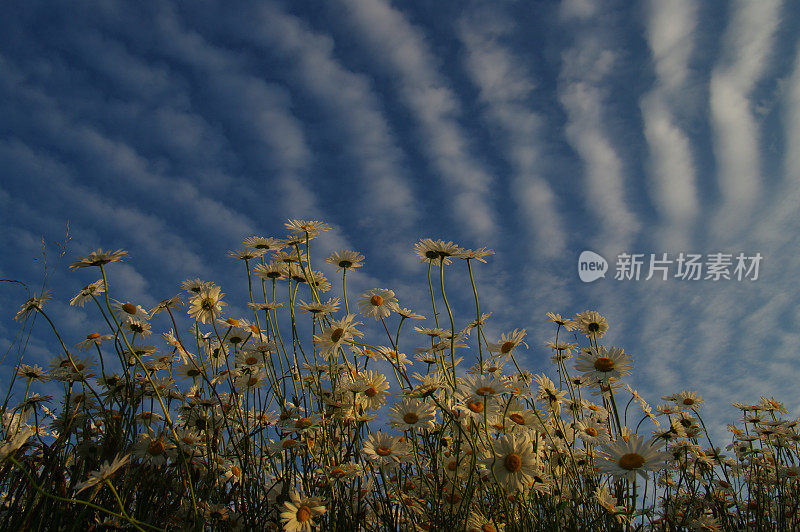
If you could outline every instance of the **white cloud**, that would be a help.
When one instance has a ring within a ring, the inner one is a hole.
[[[401,100],[408,107],[419,126],[422,137],[420,143],[432,165],[435,173],[441,175],[446,194],[452,194],[455,220],[467,231],[484,240],[490,240],[496,229],[497,223],[491,202],[491,187],[493,179],[472,154],[471,146],[459,123],[460,108],[456,96],[438,71],[433,57],[420,30],[412,25],[400,12],[381,0],[341,0],[360,37],[366,41],[376,60],[385,68],[397,86]]]
[[[710,111],[715,153],[718,167],[717,175],[722,201],[715,226],[717,233],[730,233],[731,229],[740,228],[749,211],[761,195],[763,183],[761,169],[759,124],[754,112],[751,99],[754,88],[768,69],[782,7],[780,2],[757,3],[740,1],[732,5],[733,12],[722,39],[722,57],[712,73],[710,83]]]
[[[596,29],[593,23],[564,28],[576,34],[575,45],[562,53],[562,63],[558,87],[558,97],[566,113],[567,119],[565,130],[566,137],[579,156],[583,164],[585,182],[582,187],[584,204],[591,213],[600,223],[599,233],[588,241],[602,253],[614,254],[630,248],[630,243],[639,230],[640,224],[628,201],[625,168],[619,149],[612,140],[613,136],[607,126],[607,102],[610,79],[619,60],[610,28],[607,24],[602,25],[602,29]]]
[[[511,23],[505,20],[488,22],[483,11],[475,11],[459,21],[459,36],[465,48],[466,70],[480,91],[480,100],[485,106],[485,120],[502,134],[502,140],[498,148],[502,150],[512,169],[510,195],[524,217],[523,225],[535,236],[535,243],[532,247],[533,253],[550,258],[564,256],[567,236],[561,230],[562,224],[558,200],[543,174],[546,156],[543,144],[545,123],[543,118],[531,110],[534,84],[523,61],[498,41],[501,36],[511,30]]]

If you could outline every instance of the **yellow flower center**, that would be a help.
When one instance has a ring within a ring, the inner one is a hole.
[[[301,417],[296,421],[295,426],[296,428],[300,429],[304,429],[310,427],[313,423],[309,418]]]
[[[478,395],[483,396],[493,395],[495,393],[495,389],[493,387],[487,386],[482,386],[477,389],[476,392]]]
[[[370,299],[370,303],[374,306],[381,306],[383,303],[383,299],[380,295],[374,294]]]
[[[484,409],[484,405],[482,401],[469,401],[467,404],[467,408],[471,411],[475,413],[481,413]]]
[[[486,523],[481,526],[481,531],[484,532],[496,532],[496,528],[490,523]]]
[[[375,451],[377,455],[384,457],[390,455],[392,452],[390,448],[385,446],[378,446]]]
[[[151,442],[148,446],[147,451],[150,455],[157,456],[161,455],[165,451],[165,446],[163,442],[159,439],[158,439]]]
[[[368,388],[362,393],[368,397],[373,397],[377,395],[378,391],[375,386],[372,386]]]
[[[331,334],[331,341],[335,343],[339,341],[342,337],[344,333],[344,329],[342,328],[336,328]]]
[[[340,467],[336,467],[330,471],[330,475],[334,478],[340,478],[346,474],[344,470]]]
[[[458,465],[458,464],[456,460],[451,460],[447,465],[447,469],[450,471],[455,471]]]
[[[686,397],[688,398],[683,399],[682,403],[685,405],[690,406],[694,404],[695,403],[694,399],[690,398]]]
[[[238,327],[240,324],[239,320],[234,318],[228,318],[226,321],[229,325]]]
[[[606,357],[600,357],[595,360],[594,365],[595,369],[602,372],[608,372],[612,371],[615,367],[614,361],[610,358]]]
[[[598,431],[594,428],[592,427],[588,427],[583,431],[587,434],[593,437],[597,436],[598,435]]]
[[[510,341],[506,341],[501,347],[500,352],[504,354],[508,353],[515,347],[515,343]]]
[[[258,358],[254,356],[248,356],[245,361],[247,365],[254,365],[258,362]]]
[[[618,461],[618,465],[622,468],[628,470],[633,470],[641,468],[645,461],[644,457],[643,457],[637,453],[627,453],[622,456]]]
[[[136,306],[129,302],[128,302],[121,306],[121,309],[127,313],[132,315],[136,314],[137,310]]]
[[[517,413],[512,413],[514,414],[509,415],[509,419],[510,419],[518,425],[525,425],[525,418],[521,415]]]
[[[507,470],[512,473],[517,471],[521,469],[522,465],[522,460],[519,454],[514,453],[510,453],[505,457],[504,461],[504,465]]]
[[[87,341],[88,340],[90,340],[101,337],[100,333],[95,332],[86,336]]]
[[[404,422],[408,424],[414,424],[418,422],[419,418],[417,414],[413,412],[407,412],[403,417]]]
[[[242,474],[241,470],[238,466],[234,466],[231,468],[231,472],[234,477],[240,478]]]
[[[310,520],[312,516],[312,513],[308,506],[301,506],[298,510],[296,516],[298,523],[304,523]]]

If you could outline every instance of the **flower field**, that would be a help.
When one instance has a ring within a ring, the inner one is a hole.
[[[340,250],[325,259],[342,277],[329,281],[312,258],[313,239],[329,227],[318,221],[290,220],[283,238],[252,237],[230,256],[242,262],[249,291],[248,316],[229,316],[224,287],[198,278],[183,283],[184,292],[147,310],[114,290],[114,263],[129,259],[126,251],[95,251],[70,266],[91,269],[99,276],[69,302],[97,313],[108,327],[79,339],[64,338],[46,311],[51,294],[44,292],[27,300],[14,317],[21,323],[37,318],[34,334],[51,339],[55,356],[47,369],[20,359],[3,406],[0,452],[0,530],[278,530],[405,531],[452,530],[473,532],[551,530],[797,530],[800,433],[781,402],[765,397],[757,404],[734,404],[741,414],[730,423],[728,441],[713,442],[702,417],[702,394],[678,390],[653,408],[625,380],[633,370],[633,359],[623,348],[602,343],[610,324],[599,312],[587,310],[568,318],[548,312],[553,337],[532,340],[519,328],[491,338],[484,330],[492,311],[482,307],[472,271],[494,253],[486,248],[468,251],[451,242],[422,239],[411,250],[426,267],[430,307],[411,310],[401,306],[402,294],[379,287],[348,297],[347,279],[363,266],[365,258],[353,250]],[[455,316],[446,290],[449,270],[467,269],[475,311],[467,316]],[[525,367],[517,353],[531,341],[548,348],[554,369]],[[325,296],[334,283],[340,283],[342,298]],[[44,386],[64,394],[56,398],[40,394]],[[367,336],[365,324],[378,325],[376,337]],[[410,332],[417,342],[400,346]]]

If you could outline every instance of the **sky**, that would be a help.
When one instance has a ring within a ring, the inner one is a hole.
[[[128,249],[131,259],[109,266],[113,295],[148,307],[179,292],[182,280],[199,277],[222,285],[230,316],[244,316],[248,290],[242,262],[225,256],[249,235],[284,237],[287,219],[322,219],[334,228],[315,241],[311,257],[340,293],[334,269],[321,263],[333,250],[354,249],[366,255],[365,266],[347,279],[350,297],[371,288],[391,288],[403,305],[431,318],[425,266],[410,251],[420,238],[444,239],[468,248],[489,247],[497,252],[475,268],[483,311],[491,311],[489,335],[527,328],[523,365],[535,373],[552,372],[545,342],[554,338],[547,311],[569,316],[592,309],[606,317],[611,327],[603,340],[633,356],[634,374],[626,380],[655,406],[663,395],[688,389],[702,394],[706,421],[719,437],[738,414],[730,403],[774,396],[798,417],[797,369],[800,183],[800,13],[790,2],[657,0],[637,2],[572,0],[562,2],[333,0],[329,1],[125,2],[88,0],[80,3],[4,2],[0,5],[0,277],[25,283],[0,283],[0,348],[4,383],[19,354],[19,325],[11,319],[21,304],[42,286],[46,242],[48,285],[56,297],[46,306],[69,346],[83,339],[99,321],[88,309],[69,308],[68,300],[98,275],[89,269],[67,271],[68,264],[96,249]],[[463,325],[473,317],[471,288],[462,262],[447,270],[448,291]],[[45,365],[58,349],[53,333],[39,319],[26,342],[25,361]],[[578,258],[583,251],[594,251],[607,261],[606,276],[587,283],[579,279]],[[701,279],[677,278],[680,253],[700,255]],[[729,279],[705,279],[715,254],[730,255]],[[642,276],[616,275],[622,254],[642,256]],[[761,258],[758,272],[736,278],[737,255]],[[646,279],[651,257],[669,260],[666,274]],[[70,238],[63,259],[56,260],[68,227]]]

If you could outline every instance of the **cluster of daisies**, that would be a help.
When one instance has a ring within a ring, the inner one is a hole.
[[[58,349],[48,368],[19,362],[14,373],[20,403],[3,406],[0,448],[0,520],[3,529],[81,527],[196,530],[445,530],[490,531],[579,529],[716,530],[798,527],[798,421],[782,419],[786,408],[771,397],[756,405],[737,405],[743,416],[727,449],[713,447],[699,413],[703,398],[692,390],[675,393],[654,409],[624,380],[634,368],[632,358],[622,348],[601,343],[610,325],[597,311],[584,311],[570,318],[548,312],[556,333],[544,344],[554,365],[537,374],[524,367],[527,331],[516,329],[491,338],[484,332],[492,313],[482,313],[476,287],[474,313],[466,321],[454,315],[446,293],[445,269],[463,265],[472,279],[472,267],[494,252],[486,248],[467,250],[449,241],[422,239],[412,251],[427,268],[433,320],[400,305],[396,292],[382,287],[364,291],[351,303],[347,294],[347,274],[364,266],[364,255],[348,249],[333,252],[325,268],[342,275],[339,297],[326,297],[333,284],[323,271],[312,268],[310,241],[331,227],[319,221],[291,220],[284,238],[250,237],[230,256],[243,262],[249,289],[248,316],[228,316],[221,286],[196,278],[183,283],[184,294],[165,299],[151,309],[111,296],[112,264],[128,257],[126,251],[96,251],[74,262],[71,268],[98,268],[101,279],[84,286],[69,304],[97,310],[105,327],[68,346],[47,314],[48,292],[28,299],[15,316],[23,323],[40,313]],[[39,386],[64,393],[59,401],[35,391]]]

